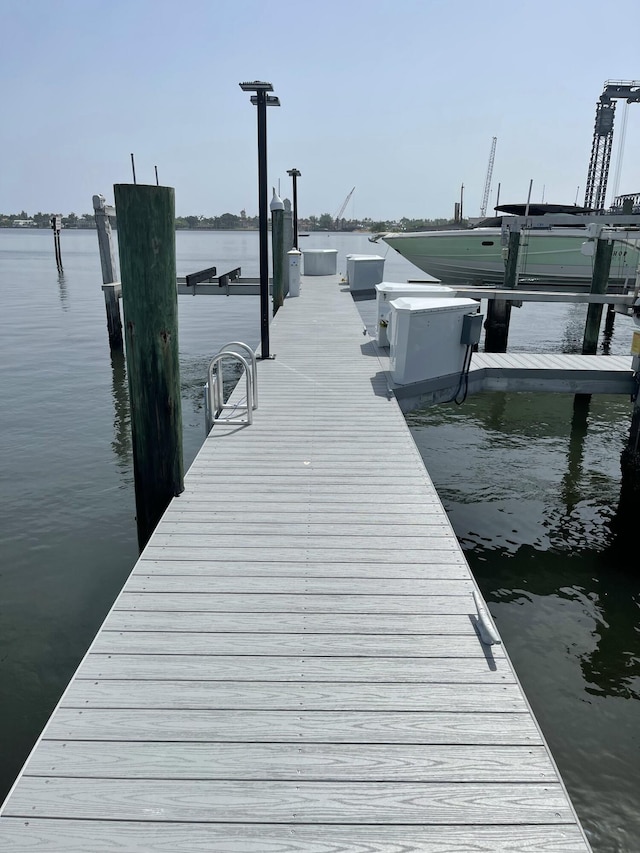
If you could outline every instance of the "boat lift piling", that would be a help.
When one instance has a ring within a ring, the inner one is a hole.
[[[607,292],[616,233],[609,230],[603,234],[601,227],[597,227],[591,233],[587,232],[587,244],[593,245],[594,264],[590,292],[594,294],[606,294]],[[506,352],[509,328],[511,308],[515,300],[493,299],[489,301],[485,326],[485,352]],[[522,245],[521,232],[527,221],[515,221],[503,236],[505,265],[504,288],[517,290],[519,270],[519,256]],[[582,354],[596,354],[599,334],[602,320],[603,304],[599,302],[593,302],[589,306],[585,323]],[[607,308],[605,334],[610,337],[613,331],[615,312],[613,302]]]
[[[594,265],[590,292],[594,294],[604,294],[607,290],[614,245],[614,241],[598,237],[595,241],[595,248]],[[603,309],[602,304],[590,303],[587,310],[582,351],[584,355],[596,354]]]
[[[494,299],[489,301],[487,311],[487,318],[485,322],[485,352],[506,352],[512,303],[508,300]],[[518,281],[518,268],[520,241],[520,229],[509,232],[507,245],[503,248],[505,264],[504,289],[516,289]]]

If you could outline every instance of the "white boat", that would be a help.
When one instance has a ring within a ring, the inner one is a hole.
[[[379,234],[388,245],[421,270],[449,285],[494,285],[503,283],[505,268],[503,249],[508,226],[519,217],[522,222],[526,205],[506,205],[495,209],[505,214],[466,229]],[[556,205],[530,205],[525,227],[521,229],[518,283],[542,283],[551,285],[584,286],[592,280],[594,255],[585,254],[583,244],[588,240],[587,225],[594,222],[613,227],[636,228],[640,241],[640,216],[632,214],[590,214],[579,208]],[[634,280],[640,257],[637,240],[626,239],[615,242],[610,274],[610,285],[623,285]]]

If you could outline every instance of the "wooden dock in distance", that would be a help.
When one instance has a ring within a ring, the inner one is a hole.
[[[476,631],[475,582],[395,399],[389,399],[386,378],[363,337],[357,308],[336,276],[303,280],[301,297],[286,300],[270,328],[274,360],[259,362],[259,407],[249,428],[215,425],[185,479],[185,493],[172,501],[3,806],[0,818],[0,849],[13,851],[241,851],[245,853],[336,853],[340,851],[453,851],[587,853],[590,848],[503,646],[482,644]]]

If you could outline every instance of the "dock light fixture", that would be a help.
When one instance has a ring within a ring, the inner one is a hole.
[[[298,242],[298,220],[297,197],[297,178],[301,176],[301,172],[295,168],[291,168],[293,169],[287,170],[287,174],[292,177],[293,185],[293,229],[294,247],[297,251],[299,249]]]
[[[256,93],[250,97],[251,103],[257,107],[258,167],[259,226],[260,301],[261,327],[261,359],[270,359],[269,346],[269,289],[268,266],[268,203],[266,110],[267,106],[280,106],[280,100],[275,96],[266,94],[273,91],[272,83],[261,81],[239,83],[242,91]]]

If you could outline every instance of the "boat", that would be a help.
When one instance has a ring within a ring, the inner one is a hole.
[[[497,216],[482,220],[470,228],[413,232],[392,232],[376,235],[419,269],[448,285],[484,286],[502,284],[505,270],[504,249],[508,241],[508,234],[516,222],[521,224],[518,280],[520,285],[539,283],[554,286],[585,286],[592,280],[594,253],[583,245],[593,238],[587,226],[592,223],[624,229],[626,238],[615,242],[609,284],[621,286],[634,281],[640,258],[638,247],[640,240],[640,214],[616,204],[616,199],[610,211],[594,213],[574,205],[536,204],[524,205],[502,205],[495,208]]]

